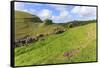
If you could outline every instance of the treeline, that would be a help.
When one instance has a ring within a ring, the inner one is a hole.
[[[73,28],[74,27],[86,25],[92,23],[96,23],[96,20],[92,20],[84,21],[73,21],[65,23],[55,23],[51,20],[49,19],[47,19],[42,22],[46,24],[44,25],[50,25],[54,24],[57,25],[61,25],[66,28],[66,27],[69,28]]]
[[[65,23],[58,23],[58,24],[63,26],[66,27],[70,28],[74,27],[81,26],[91,23],[96,23],[96,20],[89,20],[87,21],[73,21]]]

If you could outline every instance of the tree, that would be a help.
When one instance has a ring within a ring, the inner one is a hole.
[[[72,22],[71,24],[70,22],[68,25],[68,28],[72,28],[73,26]]]
[[[45,22],[44,23],[47,25],[53,24],[52,20],[48,19],[47,19],[43,21]]]

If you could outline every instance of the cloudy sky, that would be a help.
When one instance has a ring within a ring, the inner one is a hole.
[[[65,5],[51,4],[47,4],[33,3],[19,2],[15,2],[15,10],[16,10],[22,11],[30,13],[34,15],[38,15],[36,16],[40,17],[41,20],[50,19],[54,21],[52,22],[59,23],[63,23],[75,20],[91,20],[96,19],[96,7],[82,6],[77,6],[69,5]]]

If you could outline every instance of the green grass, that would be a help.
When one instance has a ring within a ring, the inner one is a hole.
[[[36,33],[37,27],[40,25],[38,24],[42,24],[42,23],[39,18],[39,17],[36,16],[26,12],[19,11],[15,11],[15,35],[16,37],[14,38],[18,39],[24,37],[26,35],[36,35],[38,31],[39,34],[38,30]],[[29,20],[30,19],[32,18],[32,20],[39,19],[38,22],[33,22]],[[33,31],[34,31],[34,32],[33,33]],[[27,18],[28,18],[28,19],[27,19]]]
[[[16,36],[15,34],[16,38],[21,38],[25,36],[26,35],[36,36],[37,34],[41,34],[42,33],[43,34],[52,33],[54,28],[56,27],[65,28],[63,26],[55,24],[50,25],[46,25],[43,23],[38,23],[28,22],[27,24],[22,22],[20,23],[16,23],[16,28],[15,26],[16,31],[15,29],[16,33],[15,31]],[[27,25],[28,23],[28,27]]]
[[[45,36],[45,40],[42,40],[35,43],[32,43],[28,45],[16,48],[15,49],[15,65],[17,66],[30,65],[34,65],[49,64],[64,63],[79,62],[83,62],[96,61],[96,23],[92,23],[90,24],[89,24],[82,26],[71,28],[67,31],[63,33],[59,34],[50,35],[46,37]],[[37,30],[33,28],[32,31],[35,30],[39,33],[41,32],[39,31],[45,32],[47,32],[45,31],[52,27],[55,27],[55,25],[53,26],[43,26],[39,25],[41,26],[37,26],[41,28]],[[64,53],[70,51],[71,51],[75,49],[76,49],[79,48],[79,52],[75,54],[71,57],[63,56]],[[25,30],[27,31],[23,30],[24,31],[26,32],[25,34],[30,30],[28,29]],[[30,26],[34,27],[36,26],[32,25]],[[18,31],[23,33],[25,33],[21,31],[20,31]],[[46,28],[48,29],[45,30],[45,28]],[[50,30],[52,30],[51,28]],[[19,36],[21,36],[20,34]]]

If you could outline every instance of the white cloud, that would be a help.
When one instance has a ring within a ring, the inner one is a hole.
[[[81,6],[77,6],[73,8],[71,12],[73,13],[77,13],[80,12]]]
[[[72,13],[79,15],[82,20],[85,20],[96,19],[96,7],[92,7],[84,6],[77,6],[73,8],[71,12]]]
[[[36,9],[33,8],[33,9],[27,7],[24,5],[32,5],[29,3],[27,3],[15,2],[15,10],[27,12],[32,14],[36,14],[36,12],[37,14]]]
[[[39,11],[37,15],[43,20],[47,19],[51,19],[52,20],[56,23],[62,23],[70,21],[72,21],[72,20],[71,16],[70,16],[68,11],[66,10],[61,10],[59,15],[57,16],[55,16],[53,15],[51,10],[47,9],[44,9],[40,11],[40,13]]]
[[[47,9],[43,9],[42,11],[38,12],[38,14],[37,14],[42,20],[49,19],[52,17],[52,11],[51,11]]]
[[[55,23],[58,22],[58,23],[62,23],[72,21],[72,19],[70,15],[69,16],[69,12],[64,10],[65,11],[61,11],[59,16],[53,16],[52,18]]]
[[[38,6],[42,4],[34,3],[29,3],[19,2],[15,2],[15,10],[22,10],[27,9],[31,6],[33,5],[37,5]]]
[[[63,17],[64,17],[68,16],[69,12],[68,14],[68,11],[67,11],[63,10],[65,11],[60,12],[60,16]]]
[[[59,11],[62,11],[67,9],[67,6],[65,5],[58,5],[50,4],[52,5],[48,5]]]
[[[51,19],[56,23],[62,23],[66,22],[71,21],[71,16],[69,15],[69,11],[67,11],[67,6],[65,5],[59,5],[51,4],[47,4],[53,8],[55,9],[53,10],[57,10],[55,11],[59,12],[59,15],[55,16],[56,15],[52,15]]]
[[[37,10],[33,9],[26,9],[26,12],[28,12],[34,15],[37,13]]]
[[[32,8],[29,8],[27,7],[32,5],[33,4],[30,5],[30,3],[27,3],[15,2],[15,10],[18,10],[31,13],[38,16],[43,20],[47,19],[51,19],[55,22],[61,22],[59,23],[64,22],[66,22],[70,20],[71,20],[71,18],[68,11],[66,10],[67,6],[65,5],[57,5],[51,4],[53,5],[47,4],[45,4],[51,6],[52,7],[56,10],[57,10],[58,13],[59,11],[59,15],[58,16],[54,16],[52,13],[53,11],[49,9],[41,9],[41,11],[37,11],[37,10],[31,7]],[[39,5],[39,4],[35,3],[34,5],[40,6]],[[27,6],[26,7],[26,5],[27,5]]]
[[[14,5],[15,9],[16,10],[20,10],[24,9],[24,4],[20,2],[15,2],[15,7]]]
[[[73,7],[75,6],[61,5],[49,4],[45,4],[45,6],[48,6],[53,8],[51,9],[47,8],[49,9],[45,8],[41,8],[42,5],[43,7],[43,4],[33,3],[34,4],[30,3],[32,4],[28,3],[15,2],[15,10],[19,10],[31,13],[31,14],[39,16],[42,20],[49,19],[51,19],[55,22],[61,22],[59,23],[68,22],[74,20],[85,20],[96,19],[96,7],[81,6],[77,6]],[[35,8],[32,6],[36,5],[34,6],[38,8],[39,6],[41,9],[39,11]],[[58,13],[56,15],[55,11],[56,12]],[[55,12],[53,12],[54,10]]]

